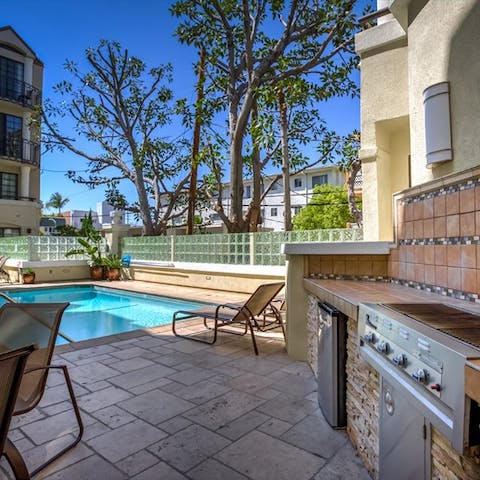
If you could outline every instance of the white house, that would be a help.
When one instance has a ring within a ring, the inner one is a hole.
[[[302,207],[306,206],[312,197],[314,187],[318,185],[329,184],[335,186],[340,186],[345,184],[345,175],[334,165],[329,165],[306,170],[299,174],[291,176],[290,180],[292,216],[298,213]],[[265,197],[262,203],[262,216],[263,222],[260,226],[266,230],[280,231],[284,229],[284,191],[282,178],[273,185],[273,186]],[[251,201],[252,191],[252,179],[244,180],[244,201],[243,199],[244,210],[246,210]],[[210,210],[202,216],[212,221],[212,226],[217,227],[221,226],[222,222],[218,214]],[[223,196],[223,200],[226,213],[229,209],[230,193],[227,183],[224,188]],[[271,175],[264,178],[263,186],[268,187],[272,180],[278,175]]]

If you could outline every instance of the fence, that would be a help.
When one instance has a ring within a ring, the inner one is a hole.
[[[0,255],[4,255],[14,259],[28,261],[49,261],[71,259],[88,259],[88,257],[81,255],[74,255],[69,257],[65,257],[66,252],[79,247],[78,241],[78,237],[35,236],[21,236],[17,237],[6,237],[0,238]],[[103,247],[106,248],[106,243]]]
[[[281,252],[282,243],[299,242],[328,242],[359,241],[363,240],[363,231],[359,229],[332,229],[330,230],[319,230],[280,232],[268,232],[229,234],[210,234],[186,236],[150,237],[127,237],[122,240],[122,253],[128,254],[135,260],[143,260],[173,262],[182,262],[255,265],[285,265],[285,257]]]

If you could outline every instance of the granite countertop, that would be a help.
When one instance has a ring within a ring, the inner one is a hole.
[[[345,314],[352,318],[357,319],[358,307],[359,303],[444,303],[480,315],[480,304],[465,300],[460,300],[450,297],[387,282],[376,282],[348,280],[313,279],[305,278],[303,282],[306,290],[321,299],[330,303]]]

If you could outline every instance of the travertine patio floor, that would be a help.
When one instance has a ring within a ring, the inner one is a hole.
[[[217,344],[210,346],[172,336],[170,326],[145,331],[139,331],[58,347],[54,362],[68,364],[85,424],[85,434],[80,444],[35,478],[44,479],[87,479],[240,480],[368,479],[368,475],[355,454],[345,432],[332,430],[323,418],[316,399],[316,383],[307,364],[289,360],[280,334],[258,336],[260,355],[254,356],[250,338],[221,334]],[[71,437],[75,424],[66,389],[60,376],[54,373],[50,376],[48,390],[40,405],[35,411],[14,420],[9,436],[21,451],[31,470]],[[1,459],[0,478],[12,479],[6,461]]]

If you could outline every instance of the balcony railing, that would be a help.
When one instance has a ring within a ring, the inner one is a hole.
[[[0,156],[6,157],[38,167],[40,166],[40,144],[12,135],[0,135]]]
[[[5,75],[0,74],[0,98],[6,100],[20,104],[27,107],[32,107],[41,103],[41,90],[26,82],[10,78]]]

